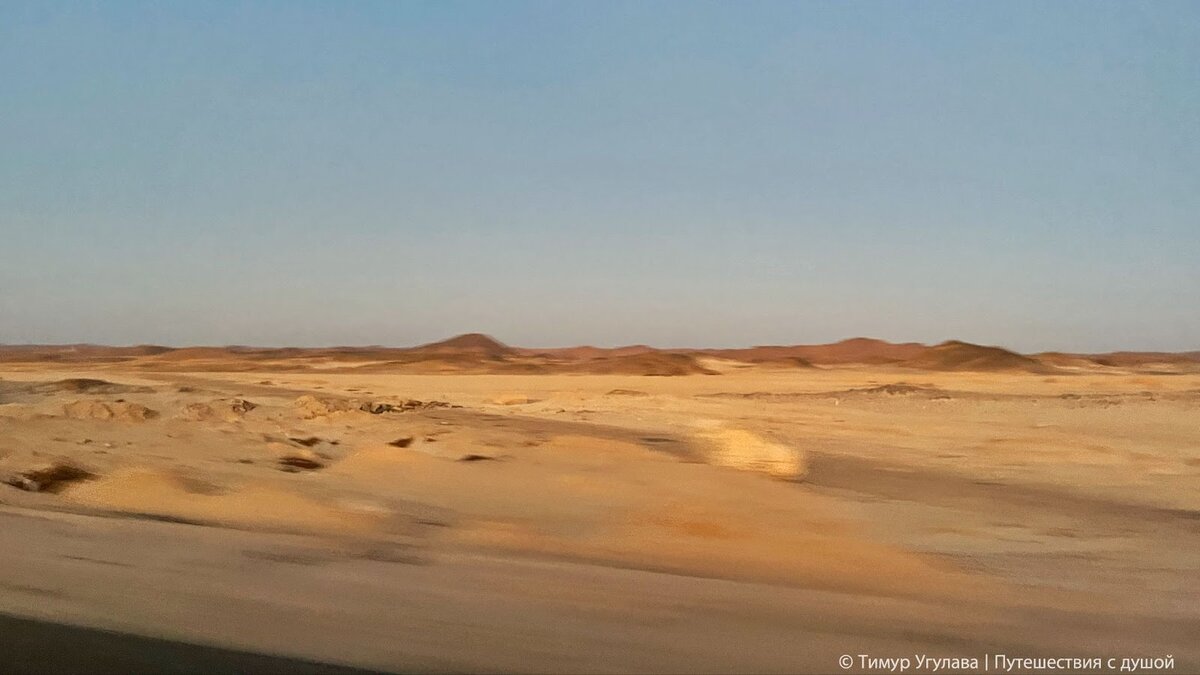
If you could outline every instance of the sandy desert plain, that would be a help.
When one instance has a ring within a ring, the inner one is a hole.
[[[969,344],[901,345],[858,339],[832,345],[734,350],[518,349],[472,334],[415,349],[0,347],[0,615],[292,658],[290,670],[321,670],[319,663],[383,671],[652,672],[867,672],[857,656],[892,657],[1172,657],[1175,672],[1200,672],[1200,354],[1023,355]],[[8,646],[8,671],[39,671],[46,645]],[[81,664],[88,669],[130,668],[128,653]],[[145,670],[188,670],[188,664],[151,654]]]

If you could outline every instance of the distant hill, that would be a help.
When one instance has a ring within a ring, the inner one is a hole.
[[[583,346],[556,348],[523,348],[518,350],[523,354],[568,359],[587,359],[634,355],[664,351],[645,345],[636,345],[608,348],[587,345]]]
[[[941,371],[976,371],[985,372],[1008,371],[1039,373],[1052,372],[1051,367],[1037,360],[999,347],[985,346],[952,340],[926,349],[920,356],[899,363],[904,367]]]
[[[488,335],[480,333],[468,333],[437,342],[422,345],[405,351],[412,353],[420,353],[432,355],[476,355],[494,359],[498,359],[517,354],[518,350],[511,348]]]
[[[806,346],[801,349],[800,355],[817,364],[842,364],[849,363],[878,364],[895,363],[915,358],[929,348],[919,343],[893,343],[877,339],[859,337],[841,341],[833,344]]]
[[[871,337],[851,337],[851,340],[843,340],[830,345],[814,345],[806,347],[802,355],[812,363],[827,364],[861,363],[866,364],[878,364],[895,363],[914,358],[929,348],[917,342],[902,342],[898,344],[884,340],[876,340]]]
[[[1032,355],[1030,357],[1048,366],[1063,368],[1082,369],[1093,369],[1102,366],[1091,357],[1085,355],[1073,354],[1058,352],[1044,352]]]
[[[590,359],[565,366],[569,371],[596,374],[612,374],[658,376],[675,376],[695,374],[716,374],[716,372],[704,367],[695,356],[688,354],[661,352],[628,354]]]
[[[84,344],[66,345],[0,345],[0,362],[118,362],[148,356],[153,356],[170,352],[172,348],[149,345],[119,347]]]
[[[414,347],[373,346],[305,348],[287,347],[203,346],[175,348],[149,345],[114,347],[85,344],[63,345],[0,345],[0,363],[79,364],[113,364],[144,370],[215,372],[264,370],[295,371],[357,368],[363,372],[474,372],[528,374],[559,372],[664,376],[713,373],[717,364],[705,362],[706,357],[776,368],[812,368],[862,365],[889,366],[936,371],[1059,373],[1113,369],[1152,373],[1200,373],[1200,351],[1174,353],[1122,351],[1103,354],[1077,354],[1054,352],[1026,356],[1001,348],[951,340],[932,347],[917,343],[893,343],[882,340],[860,337],[823,345],[772,345],[727,349],[659,349],[642,344],[611,348],[588,346],[537,349],[512,347],[484,333],[470,333]]]
[[[836,343],[823,345],[760,346],[735,349],[709,349],[696,351],[712,356],[752,363],[790,364],[799,367],[811,367],[815,365],[866,364],[880,364],[895,363],[915,357],[928,347],[917,343],[897,344],[869,338],[853,338]]]
[[[1172,365],[1200,363],[1200,352],[1183,352],[1179,353],[1157,352],[1142,352],[1123,351],[1100,354],[1089,355],[1088,358],[1102,365],[1118,367],[1138,367],[1154,365]]]
[[[1144,352],[1123,351],[1097,354],[1078,354],[1051,352],[1036,354],[1032,357],[1043,363],[1058,367],[1077,369],[1099,369],[1111,368],[1149,372],[1200,372],[1200,352]]]

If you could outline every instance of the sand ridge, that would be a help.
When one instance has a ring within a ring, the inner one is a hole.
[[[379,528],[387,514],[383,510],[357,509],[322,503],[293,492],[268,485],[247,484],[225,491],[213,491],[199,488],[168,472],[148,468],[133,467],[119,470],[95,480],[83,481],[65,491],[62,496],[73,503],[135,515],[247,529],[262,529],[275,531],[366,532]]]

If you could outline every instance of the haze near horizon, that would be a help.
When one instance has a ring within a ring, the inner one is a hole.
[[[478,330],[518,346],[650,344],[661,347],[719,347],[830,342],[861,335],[898,342],[958,339],[1026,351],[1200,350],[1200,222],[1200,8],[1194,3],[919,4],[795,3],[392,3],[114,4],[5,2],[0,8],[0,299],[0,343],[412,345]]]

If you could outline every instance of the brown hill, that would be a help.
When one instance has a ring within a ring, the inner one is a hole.
[[[795,346],[757,346],[752,348],[732,349],[720,349],[698,350],[688,352],[717,358],[764,365],[776,365],[807,368],[815,367],[808,359],[800,355],[802,348]]]
[[[845,340],[833,344],[804,346],[798,354],[816,364],[879,364],[894,363],[917,358],[930,348],[920,343],[893,343],[876,339],[859,337]]]
[[[929,370],[950,371],[976,371],[987,372],[1006,371],[1039,373],[1052,372],[1053,368],[1034,359],[997,347],[979,345],[958,341],[948,341],[926,349],[922,355],[898,364],[905,367]]]
[[[468,333],[445,340],[423,345],[407,350],[411,353],[417,353],[429,355],[440,355],[447,354],[464,355],[468,354],[493,359],[498,359],[517,354],[517,351],[487,335],[479,333]]]
[[[1110,368],[1127,369],[1146,372],[1173,372],[1177,373],[1200,372],[1200,352],[1141,352],[1124,351],[1096,354],[1079,354],[1056,352],[1037,353],[1032,357],[1043,363],[1057,367],[1077,369],[1097,369]]]
[[[185,347],[172,350],[156,355],[154,360],[161,362],[187,361],[192,360],[236,358],[239,354],[234,348],[226,347]]]
[[[1032,358],[1046,365],[1058,368],[1085,369],[1097,369],[1104,366],[1092,358],[1086,355],[1074,354],[1058,352],[1045,352],[1031,355]]]
[[[801,356],[784,354],[774,356],[770,355],[759,355],[755,356],[751,359],[739,359],[764,366],[772,366],[788,368],[805,368],[810,369],[818,367],[807,359]]]
[[[565,364],[564,368],[570,372],[577,372],[595,374],[612,374],[658,376],[676,376],[696,374],[716,374],[716,372],[704,367],[695,356],[679,353],[651,352],[646,353],[598,358],[572,364]]]
[[[741,349],[701,350],[704,354],[753,363],[764,363],[789,364],[801,367],[810,367],[815,365],[866,364],[879,364],[896,363],[919,356],[927,347],[917,343],[898,344],[869,338],[853,338],[836,343],[823,345],[761,346]]]
[[[636,355],[664,351],[645,345],[633,345],[609,348],[584,345],[585,346],[554,348],[520,348],[516,350],[523,354],[533,356],[543,356],[562,359],[575,360],[581,360],[611,357]]]
[[[172,348],[149,345],[118,347],[84,344],[74,345],[0,345],[0,362],[90,362],[94,363],[117,362],[169,352]]]
[[[1087,355],[1088,358],[1102,365],[1121,367],[1139,367],[1157,365],[1188,365],[1200,363],[1200,352],[1183,352],[1179,353],[1157,352],[1141,352],[1124,351]]]

